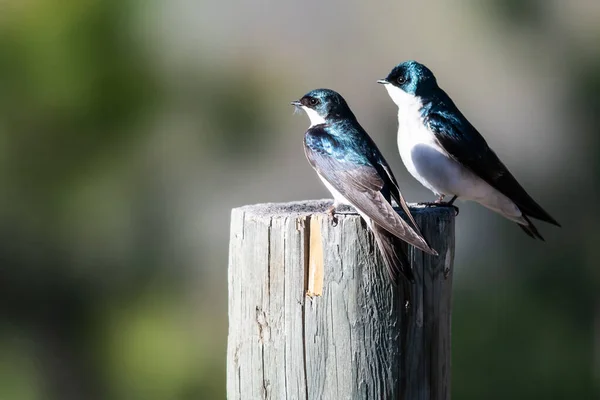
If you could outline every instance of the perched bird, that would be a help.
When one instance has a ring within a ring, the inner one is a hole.
[[[386,78],[378,81],[385,86],[390,96],[398,107],[398,145],[400,154],[407,169],[419,182],[439,196],[437,204],[451,205],[457,197],[475,201],[517,223],[529,236],[544,240],[529,218],[531,217],[559,226],[558,222],[533,200],[513,176],[480,134],[458,109],[452,100],[438,85],[433,73],[425,66],[415,61],[407,61],[395,66]],[[445,196],[453,196],[449,202],[441,203]]]
[[[310,92],[291,104],[304,110],[310,118],[311,124],[305,134],[304,147],[307,159],[334,198],[334,205],[328,209],[329,216],[335,219],[335,208],[340,204],[352,205],[364,219],[373,233],[384,260],[390,276],[394,283],[398,284],[399,274],[403,274],[409,281],[414,281],[414,276],[409,262],[400,245],[401,239],[430,254],[437,254],[427,243],[421,234],[400,192],[395,178],[389,166],[373,141],[359,123],[342,96],[336,92],[328,89],[318,89]],[[390,196],[403,208],[413,226],[404,221],[392,207]]]

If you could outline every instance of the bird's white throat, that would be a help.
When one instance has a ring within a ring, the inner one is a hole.
[[[418,97],[412,94],[410,94],[399,88],[391,84],[384,85],[389,95],[394,102],[399,108],[399,112],[403,113],[407,111],[411,111],[418,110],[422,107],[422,103]]]
[[[309,118],[311,123],[310,127],[317,125],[326,123],[325,119],[321,116],[314,110],[305,106],[302,106],[302,109],[305,111]]]

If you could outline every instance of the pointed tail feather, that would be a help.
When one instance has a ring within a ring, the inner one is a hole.
[[[404,242],[380,226],[373,222],[370,226],[373,232],[379,249],[383,257],[389,275],[394,285],[398,285],[401,274],[410,282],[414,284],[414,275],[408,258],[403,247],[405,246]]]
[[[524,213],[523,217],[527,223],[527,225],[522,224],[518,224],[519,227],[529,236],[535,239],[539,239],[543,241],[545,241],[545,240],[541,235],[537,229],[530,220]]]

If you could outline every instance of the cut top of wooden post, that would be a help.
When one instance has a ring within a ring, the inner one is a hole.
[[[338,224],[333,226],[325,212],[333,200],[312,200],[299,202],[250,205],[234,209],[232,213],[229,261],[229,325],[227,383],[229,399],[370,399],[389,398],[425,400],[448,400],[450,384],[450,319],[452,268],[454,249],[454,209],[449,207],[410,206],[411,211],[428,243],[441,254],[435,257],[407,245],[409,258],[415,272],[416,284],[396,287],[392,286],[371,233],[353,208],[340,206],[337,210]],[[404,308],[405,290],[410,290],[410,310]]]
[[[327,216],[327,208],[331,206],[334,200],[329,199],[320,199],[318,200],[310,200],[281,203],[265,203],[243,206],[233,209],[232,213],[246,213],[258,217],[271,217],[275,218],[288,217],[298,217],[315,215],[319,215],[323,217]],[[418,204],[409,204],[409,209],[414,217],[426,215],[430,218],[436,218],[453,219],[455,212],[453,207],[436,207]],[[359,215],[353,207],[345,205],[339,205],[336,210],[337,215],[346,216],[357,216]],[[402,216],[405,217],[404,212],[401,208],[395,206],[395,210]]]

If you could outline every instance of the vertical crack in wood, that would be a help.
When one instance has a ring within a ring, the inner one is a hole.
[[[333,297],[329,295],[329,312],[330,316],[329,320],[330,324],[331,334],[332,337],[335,337],[335,327],[333,319],[334,312],[333,301]],[[336,386],[336,392],[339,387],[338,367],[337,362],[334,366],[335,370]],[[335,361],[339,360],[338,359],[337,351],[337,347],[334,342],[333,345],[333,351],[334,355],[333,356]]]
[[[242,367],[238,366],[238,399],[242,399],[241,390],[241,385],[242,387],[241,380],[241,368]]]
[[[281,286],[282,290],[283,306],[285,310],[286,306],[286,289],[285,291],[286,283],[286,241],[288,233],[286,229],[283,233],[283,239],[282,264],[282,278],[283,280]],[[287,375],[287,348],[285,344],[281,347],[283,347],[283,363],[284,375],[283,373],[284,381],[284,391],[287,399],[288,388]],[[283,321],[283,327],[284,331],[287,331],[286,324],[286,314],[284,310]],[[288,218],[285,218],[283,225],[286,228]]]
[[[242,392],[241,366],[239,363],[239,352],[240,348],[238,343],[238,347],[236,347],[236,355],[235,359],[238,367],[238,379],[239,399],[242,399],[241,391]],[[242,212],[241,218],[242,224],[241,229],[242,235],[241,240],[240,247],[243,248],[245,244],[246,217],[246,213]],[[239,315],[243,315],[243,304],[240,300],[239,305],[240,309],[239,311]]]
[[[267,241],[268,245],[267,254],[268,259],[267,266],[267,294],[268,304],[270,308],[270,300],[271,278],[271,242],[272,218],[269,222],[268,230],[267,235]]]
[[[263,398],[266,400],[268,394],[267,385],[265,377],[265,370],[264,351],[264,341],[261,345],[261,353],[262,373],[262,380],[263,394]]]
[[[244,212],[242,212],[241,220],[242,222],[241,233],[242,231],[242,241],[244,240],[245,236],[245,229],[246,213]]]
[[[311,216],[306,216],[303,221],[304,245],[304,287],[302,299],[302,333],[303,355],[303,363],[305,386],[305,392],[306,400],[309,400],[308,384],[307,367],[306,332],[306,300],[304,295],[308,289],[309,270],[310,258],[310,234]]]
[[[399,400],[405,400],[406,390],[408,382],[407,375],[407,355],[409,351],[408,347],[409,339],[408,341],[409,329],[409,321],[413,314],[415,307],[411,307],[407,308],[406,300],[407,296],[409,300],[412,304],[412,294],[410,286],[411,285],[406,279],[402,279],[402,287],[403,295],[397,300],[401,301],[400,307],[402,314],[398,317],[401,318],[400,329],[400,347],[401,349],[399,366],[400,374],[400,378],[398,383],[399,387],[396,388],[399,394]],[[410,252],[407,252],[408,258],[412,263],[412,257]],[[408,249],[406,250],[413,251]]]
[[[265,334],[262,330],[268,326],[267,315],[261,307],[260,311],[262,314],[262,321],[259,315],[257,315],[257,322],[259,323],[261,347],[262,378],[263,398],[266,400],[268,397],[268,384],[265,375]],[[267,229],[267,313],[270,307],[271,270],[271,241],[272,219],[270,219]],[[266,325],[263,327],[262,323]],[[257,312],[259,311],[257,306]]]

